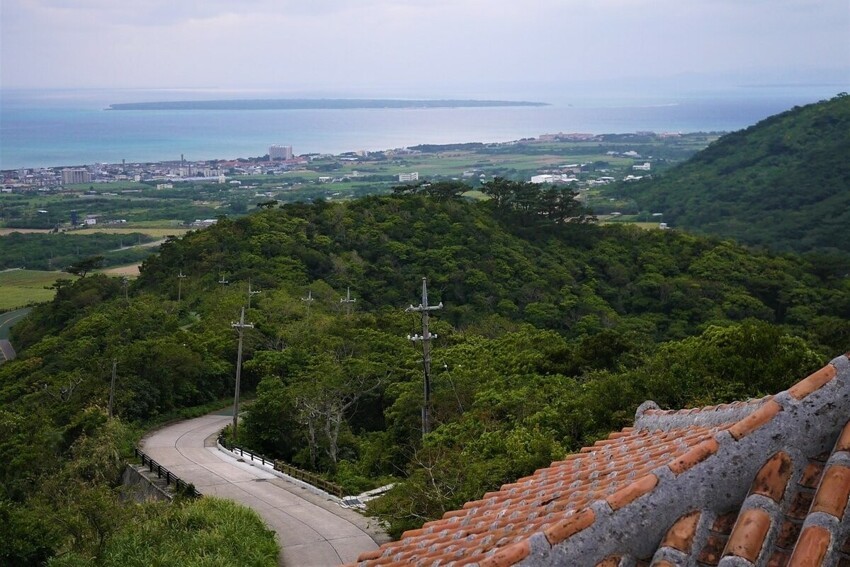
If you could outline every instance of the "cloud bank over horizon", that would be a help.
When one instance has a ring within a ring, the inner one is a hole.
[[[850,4],[844,0],[694,0],[686,3],[676,0],[534,0],[523,3],[494,0],[321,0],[310,2],[283,0],[168,0],[4,0],[0,8],[0,84],[4,88],[172,88],[266,89],[283,93],[338,92],[357,94],[426,92],[435,94],[480,96],[506,89],[519,93],[553,85],[614,85],[622,81],[667,89],[685,86],[792,84],[848,84],[850,80]]]

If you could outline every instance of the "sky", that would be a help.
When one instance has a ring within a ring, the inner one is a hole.
[[[571,86],[603,89],[625,84],[664,89],[777,84],[850,84],[850,0],[195,0],[1,0],[0,5],[0,87],[9,88],[212,89],[231,94],[268,91],[295,95],[496,96],[502,94],[533,95],[538,88]]]

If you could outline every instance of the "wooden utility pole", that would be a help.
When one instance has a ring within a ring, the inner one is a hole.
[[[347,293],[346,298],[341,298],[340,303],[344,304],[347,316],[351,314],[351,309],[353,305],[356,301],[356,298],[351,298],[350,293],[350,287],[347,287]]]
[[[421,335],[408,335],[408,339],[414,342],[422,341],[423,353],[424,385],[424,403],[422,409],[422,432],[423,436],[431,431],[430,401],[430,396],[431,392],[430,381],[431,360],[430,353],[430,341],[438,336],[429,332],[429,312],[444,308],[442,302],[435,306],[429,306],[427,292],[427,280],[424,276],[422,279],[422,299],[421,304],[417,307],[411,305],[404,312],[417,312],[421,313],[423,330]]]
[[[112,363],[112,371],[111,378],[109,399],[108,406],[108,415],[111,419],[113,417],[114,397],[116,379],[117,363],[117,359],[113,358]]]
[[[248,298],[248,309],[252,308],[251,307],[251,300],[252,296],[261,293],[261,290],[252,290],[251,281],[249,278],[248,283],[248,290],[247,294]]]
[[[187,276],[183,274],[181,269],[177,276],[178,280],[178,303],[182,302],[181,301],[182,295],[182,280],[186,278]]]
[[[254,328],[253,324],[244,322],[245,314],[245,309],[243,306],[241,310],[240,321],[237,323],[232,323],[231,327],[237,329],[238,335],[238,344],[234,400],[233,419],[233,441],[237,442],[237,434],[240,392],[243,334],[245,328]]]
[[[301,300],[302,302],[306,302],[307,310],[307,316],[309,319],[310,313],[310,308],[312,304],[315,300],[312,296],[312,291],[308,289],[308,293],[307,297],[302,297]]]

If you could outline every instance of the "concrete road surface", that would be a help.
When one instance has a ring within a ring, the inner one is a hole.
[[[148,435],[141,442],[142,449],[152,458],[188,483],[193,483],[199,492],[206,495],[234,500],[254,509],[276,533],[282,550],[279,562],[289,567],[327,566],[356,561],[359,554],[378,547],[376,541],[387,541],[376,521],[344,508],[334,502],[317,496],[268,472],[228,456],[216,449],[216,435],[233,419],[226,415],[208,415],[167,426]]]

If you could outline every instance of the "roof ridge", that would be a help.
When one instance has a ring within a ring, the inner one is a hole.
[[[606,530],[610,530],[615,515],[640,498],[655,493],[657,489],[673,491],[678,479],[701,463],[718,454],[724,446],[729,448],[728,452],[740,452],[743,447],[739,442],[770,422],[786,407],[803,405],[804,399],[830,383],[841,371],[846,373],[850,368],[850,355],[837,358],[778,395],[741,403],[731,409],[749,408],[745,416],[732,424],[726,430],[711,434],[703,441],[693,446],[686,453],[625,486],[610,496],[597,499],[563,520],[544,527],[537,533],[520,541],[490,552],[484,559],[478,562],[479,567],[503,567],[515,564],[533,554],[547,554],[558,545],[576,536],[581,540],[576,547],[587,545],[594,537],[581,533],[598,527],[597,518],[604,521]],[[629,510],[633,515],[642,513],[649,506],[644,502],[641,510]],[[681,415],[686,418],[703,412],[689,412]],[[698,490],[699,482],[689,490]],[[714,463],[714,468],[719,468],[720,464]],[[643,413],[657,410],[650,408]],[[741,478],[753,478],[744,474]],[[627,522],[640,526],[639,522]],[[743,491],[750,487],[748,482]],[[683,487],[678,485],[680,493]]]
[[[636,410],[634,428],[638,430],[659,430],[668,431],[674,429],[686,428],[694,425],[713,426],[735,423],[758,409],[765,403],[773,398],[773,394],[748,400],[695,408],[689,408],[677,410],[664,410],[652,401],[646,401]]]
[[[407,532],[398,540],[360,557],[359,561],[434,563],[439,552],[439,563],[476,563],[481,567],[505,567],[527,559],[532,563],[556,557],[564,564],[589,564],[591,550],[601,559],[625,551],[620,547],[628,541],[635,556],[646,556],[657,543],[654,532],[646,532],[648,517],[677,519],[694,507],[716,511],[745,499],[752,480],[765,463],[759,456],[785,450],[786,444],[814,449],[835,443],[835,437],[827,440],[829,429],[846,423],[850,408],[850,356],[840,356],[783,392],[755,400],[670,412],[660,410],[651,401],[640,406],[634,427],[610,434],[608,438],[490,493],[418,529]],[[716,493],[711,478],[722,476],[726,491]],[[626,468],[615,461],[624,455],[634,456]],[[826,426],[823,431],[809,431],[816,420]],[[831,486],[846,487],[843,476]],[[662,537],[666,530],[653,525]],[[781,456],[771,466],[779,469]],[[841,447],[850,442],[842,435]],[[830,383],[829,391],[820,391]]]

